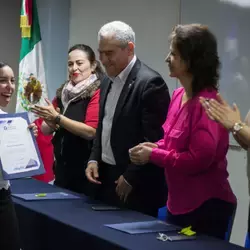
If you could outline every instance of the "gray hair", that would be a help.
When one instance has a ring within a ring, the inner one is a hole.
[[[98,33],[98,41],[100,41],[103,37],[108,36],[113,36],[115,40],[116,40],[120,41],[123,46],[126,46],[129,42],[133,42],[131,43],[135,44],[135,34],[132,28],[127,24],[121,21],[112,21],[114,22],[110,22],[101,27],[101,28]]]

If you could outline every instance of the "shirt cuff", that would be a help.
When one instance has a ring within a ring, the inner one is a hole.
[[[162,147],[164,143],[162,142],[156,142],[155,144],[159,147],[157,148],[161,148]]]
[[[153,148],[153,149],[150,156],[150,161],[154,164],[160,167],[164,167],[164,168],[171,165],[172,163],[171,159],[173,154],[173,152],[172,151],[168,151],[161,149],[157,148]]]
[[[89,160],[87,165],[91,163],[98,163],[98,162],[94,160],[90,160],[90,162]]]
[[[131,187],[133,186],[131,185],[130,185],[126,179],[125,180],[124,175],[123,177],[125,182],[125,183]]]

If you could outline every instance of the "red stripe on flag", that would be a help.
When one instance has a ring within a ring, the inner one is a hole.
[[[28,24],[31,25],[32,25],[32,11],[33,13],[32,9],[33,5],[33,0],[26,0],[25,3],[25,8],[28,18]]]

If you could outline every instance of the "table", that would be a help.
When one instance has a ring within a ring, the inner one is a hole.
[[[79,250],[88,249],[95,250],[99,249],[110,250],[116,249],[141,250],[165,250],[169,249],[174,250],[209,250],[213,249],[228,250],[234,250],[243,249],[242,247],[231,244],[227,242],[215,239],[205,236],[201,236],[195,241],[167,242],[163,242],[156,239],[157,233],[138,235],[131,235],[102,226],[108,224],[126,222],[152,220],[152,217],[136,212],[127,210],[121,211],[93,211],[90,204],[86,199],[80,200],[61,200],[25,201],[17,198],[13,198],[21,230],[22,244],[22,250]],[[12,193],[44,193],[61,191],[63,190],[54,186],[31,179],[12,180]]]

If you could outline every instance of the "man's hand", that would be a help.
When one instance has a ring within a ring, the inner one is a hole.
[[[89,162],[87,167],[85,171],[86,176],[88,180],[92,183],[97,184],[101,184],[100,180],[99,182],[98,180],[99,176],[98,169],[98,163],[96,162]]]
[[[124,178],[122,174],[117,181],[114,182],[117,184],[116,188],[116,192],[118,196],[119,196],[122,201],[126,202],[127,199],[129,194],[130,194],[132,190],[132,187]]]

